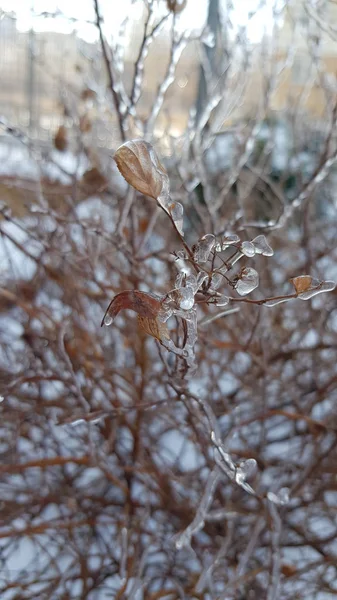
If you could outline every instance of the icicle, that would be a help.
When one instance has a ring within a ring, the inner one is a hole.
[[[240,278],[236,284],[235,288],[239,295],[243,296],[248,294],[258,287],[259,283],[259,276],[255,269],[248,267],[241,270]]]
[[[267,496],[268,500],[276,504],[280,505],[284,505],[288,504],[289,500],[289,489],[287,488],[281,488],[278,493],[270,492],[268,492]]]
[[[194,254],[194,258],[197,263],[204,263],[208,261],[211,252],[215,244],[215,236],[211,234],[207,234],[201,238],[196,246]]]
[[[173,220],[177,228],[177,229],[182,236],[184,235],[183,228],[183,208],[182,204],[177,202],[178,203],[172,203],[169,207],[170,213]]]
[[[272,248],[269,245],[264,235],[259,235],[252,240],[252,244],[254,245],[256,254],[261,254],[264,256],[273,256],[274,252]]]
[[[255,247],[253,243],[248,241],[245,241],[241,243],[240,250],[244,255],[248,257],[252,257],[255,255],[256,251]]]

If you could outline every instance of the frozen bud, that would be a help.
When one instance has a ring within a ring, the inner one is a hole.
[[[118,148],[114,156],[114,159],[120,172],[127,182],[140,192],[157,200],[162,194],[164,189],[168,196],[169,183],[168,185],[168,176],[166,170],[160,162],[151,144],[143,140],[139,139],[130,141],[125,143]]]
[[[211,234],[207,234],[201,238],[196,246],[194,250],[194,258],[197,263],[204,263],[208,261],[211,252],[215,244],[215,236]]]
[[[240,243],[240,239],[238,235],[234,234],[232,235],[228,235],[223,238],[222,245],[222,250],[224,250],[228,248],[229,246],[238,244]]]
[[[240,484],[248,479],[252,478],[256,473],[257,469],[257,464],[256,460],[251,458],[241,462],[237,468],[236,471],[236,477],[235,475],[236,482]]]
[[[258,236],[252,240],[252,244],[254,245],[256,254],[261,254],[264,256],[273,256],[274,252],[270,245],[268,243],[264,235],[260,235]]]
[[[243,254],[248,257],[253,257],[255,254],[256,250],[253,243],[248,241],[245,241],[241,243],[240,249]]]
[[[255,269],[247,267],[242,269],[241,273],[236,285],[236,291],[242,296],[246,295],[252,292],[256,288],[258,287],[259,283],[259,276]]]
[[[192,287],[189,286],[184,288],[180,288],[179,293],[180,298],[179,301],[179,305],[181,309],[186,310],[190,310],[194,305],[194,293]]]

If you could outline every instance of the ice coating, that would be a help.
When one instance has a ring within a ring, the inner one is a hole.
[[[256,254],[260,254],[264,256],[273,256],[274,252],[270,245],[268,243],[265,236],[263,235],[259,235],[253,239],[251,243],[254,245]]]
[[[215,243],[215,236],[211,234],[207,234],[202,237],[196,245],[194,253],[194,260],[198,263],[204,263],[208,261],[210,253],[214,247]]]
[[[242,269],[240,276],[238,280],[235,288],[239,295],[243,296],[248,294],[258,287],[259,283],[259,276],[256,270],[247,266],[246,268]]]
[[[173,220],[177,228],[177,229],[181,235],[184,235],[183,230],[183,207],[181,203],[177,202],[170,204],[169,210]]]
[[[240,249],[243,254],[248,257],[252,257],[255,255],[256,251],[255,247],[253,243],[248,241],[245,241],[241,243]]]

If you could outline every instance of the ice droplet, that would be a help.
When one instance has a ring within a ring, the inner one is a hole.
[[[255,475],[257,468],[257,463],[255,459],[247,459],[246,461],[242,461],[237,468],[235,477],[236,481],[238,484],[242,484],[244,482]]]
[[[278,493],[270,492],[268,492],[267,497],[270,501],[276,504],[280,505],[284,505],[288,504],[289,500],[289,489],[287,488],[281,488]]]
[[[211,289],[214,290],[218,289],[223,281],[223,276],[219,273],[215,273],[212,275],[211,284]]]
[[[222,250],[226,250],[229,246],[234,245],[240,243],[240,239],[238,235],[234,234],[233,235],[229,235],[224,237],[223,239],[222,246]]]
[[[0,403],[3,402],[5,398],[3,397],[5,396],[0,395]]]
[[[207,262],[210,254],[215,244],[215,236],[211,234],[207,234],[201,238],[196,246],[194,253],[194,258],[197,263],[203,263]]]
[[[113,322],[114,319],[108,314],[104,317],[104,325],[106,326],[110,326]]]
[[[176,226],[178,230],[181,235],[184,235],[183,230],[183,207],[181,203],[177,202],[170,204],[170,213]]]
[[[241,270],[240,278],[236,284],[235,288],[239,295],[243,296],[248,294],[258,287],[259,283],[259,276],[255,269],[248,267]]]
[[[182,286],[179,291],[180,295],[180,299],[179,304],[180,308],[184,310],[190,310],[194,305],[194,293],[192,287],[189,286],[184,288]]]
[[[219,243],[216,243],[215,247],[215,251],[217,252],[221,252],[222,250],[222,244],[218,242]]]
[[[222,295],[216,299],[216,305],[220,307],[221,307],[225,306],[229,304],[229,298],[227,296],[223,295]]]
[[[262,254],[264,256],[273,256],[274,252],[270,245],[268,243],[265,236],[263,235],[259,235],[252,240],[252,244],[253,244],[255,248],[255,252],[258,254]]]
[[[255,247],[253,243],[248,241],[245,241],[241,243],[240,249],[243,254],[248,257],[252,257],[254,256],[256,251]]]

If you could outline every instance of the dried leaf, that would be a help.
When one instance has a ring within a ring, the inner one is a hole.
[[[60,126],[54,137],[54,145],[57,150],[61,152],[65,151],[68,145],[67,132],[66,128],[64,125],[60,125]]]
[[[180,12],[185,8],[187,4],[187,0],[167,0],[167,6],[168,10],[176,14]]]
[[[96,96],[96,92],[90,88],[86,88],[82,90],[81,95],[81,99],[85,101],[88,100],[94,99]]]
[[[81,116],[79,120],[79,126],[80,130],[82,133],[86,133],[90,131],[92,128],[92,123],[88,115],[85,114]]]
[[[141,328],[144,332],[161,341],[164,339],[169,340],[170,338],[168,330],[166,323],[161,322],[158,318],[149,318],[138,315],[138,321]]]
[[[127,142],[118,148],[114,156],[118,168],[122,175],[130,185],[140,192],[157,200],[161,194],[163,189],[168,189],[168,176],[166,170],[160,162],[151,144],[140,139]]]
[[[293,284],[295,288],[296,293],[299,294],[304,292],[310,289],[312,284],[312,277],[308,275],[301,275],[290,280]]]
[[[147,318],[154,319],[157,317],[162,306],[160,298],[152,294],[135,290],[126,290],[116,295],[110,303],[102,320],[101,325],[105,324],[110,325],[119,312],[124,309],[129,309],[134,311],[142,317]]]
[[[104,190],[108,187],[108,182],[106,178],[100,171],[97,167],[92,167],[94,168],[89,169],[83,174],[82,181],[88,193],[99,192]]]

